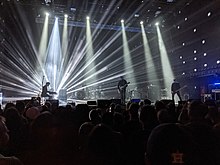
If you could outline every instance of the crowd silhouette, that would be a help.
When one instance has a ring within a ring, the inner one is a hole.
[[[1,111],[0,118],[0,165],[18,165],[22,164],[27,165],[70,165],[68,164],[83,165],[91,164],[98,165],[169,165],[173,164],[190,165],[220,165],[220,105],[218,101],[209,101],[203,102],[196,100],[191,100],[183,102],[179,102],[179,105],[175,105],[173,101],[167,103],[162,100],[152,103],[148,98],[138,103],[127,102],[126,106],[112,103],[107,107],[90,106],[86,104],[79,104],[75,106],[71,104],[57,107],[48,102],[43,105],[36,101],[25,104],[22,100],[15,103],[7,103]]]

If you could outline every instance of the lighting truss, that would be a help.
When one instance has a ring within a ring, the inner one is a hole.
[[[121,31],[123,27],[115,25],[111,25],[95,23],[90,23],[90,27],[94,29],[101,29],[106,30]],[[68,26],[78,27],[82,27],[84,28],[86,27],[86,23],[82,22],[68,20]],[[140,27],[127,27],[126,25],[125,30],[125,31],[132,32],[137,32],[135,33],[142,32]],[[146,33],[155,33],[155,29],[154,29],[151,27],[145,27],[144,29]],[[44,18],[41,18],[37,17],[36,19],[35,17],[35,22],[38,23],[44,23]],[[54,24],[54,18],[50,18],[49,20],[49,24]],[[59,19],[59,25],[63,25],[64,24],[64,20],[63,19]]]

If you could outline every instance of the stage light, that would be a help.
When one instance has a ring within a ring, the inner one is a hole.
[[[124,23],[124,20],[122,18],[121,23]]]
[[[217,64],[220,64],[220,60],[217,60]]]
[[[135,14],[134,17],[137,18],[141,15],[138,14]]]
[[[156,27],[157,31],[158,41],[159,51],[161,59],[161,63],[163,76],[163,84],[164,88],[170,89],[168,88],[170,88],[170,84],[173,79],[174,79],[174,75],[171,65],[170,61],[165,44],[163,38],[162,34],[160,30],[160,26],[157,25]],[[166,95],[166,97],[171,98],[171,95],[169,91]]]
[[[185,62],[187,61],[183,61],[183,64],[187,63]]]
[[[207,64],[205,62],[204,67],[207,67]]]
[[[48,18],[49,14],[49,13],[47,12],[45,13]]]
[[[182,59],[182,56],[180,56],[180,59]]]
[[[195,67],[194,72],[197,72],[197,69]]]
[[[210,17],[212,13],[210,12],[208,12],[207,16]]]
[[[91,18],[88,16],[85,18],[88,20]]]
[[[156,22],[155,25],[158,26],[159,26],[159,22]]]
[[[197,59],[195,56],[194,58],[195,62]]]
[[[182,45],[185,46],[185,43],[183,41]]]
[[[143,25],[143,21],[140,21],[140,24]]]
[[[202,40],[202,44],[205,44],[206,41],[204,40]]]
[[[197,31],[196,27],[193,31],[195,33]]]
[[[154,82],[154,85],[159,86],[161,85],[156,81],[154,81],[155,80],[159,79],[158,78],[158,74],[157,76],[156,70],[153,59],[149,44],[149,42],[144,28],[143,24],[141,24],[141,28],[143,41],[144,52],[145,58],[145,67],[147,72],[146,75],[147,79],[152,81],[153,79]]]
[[[194,54],[198,53],[197,52],[197,50],[194,50]]]
[[[132,62],[132,58],[129,46],[128,42],[129,43],[126,33],[125,29],[124,20],[120,20],[122,21],[121,24],[122,39],[123,51],[123,58],[126,70],[127,70],[132,73],[134,72]],[[131,74],[127,74],[126,76],[125,74],[125,78],[135,84],[136,82],[135,78]],[[131,88],[131,83],[130,86]]]
[[[205,56],[207,56],[207,53],[202,54]]]
[[[189,19],[187,17],[183,20],[187,21]]]
[[[68,15],[66,14],[63,16],[66,18],[68,18]]]

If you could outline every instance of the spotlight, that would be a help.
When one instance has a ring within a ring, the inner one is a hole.
[[[159,22],[156,22],[155,25],[158,26],[159,26]]]
[[[44,13],[47,15],[45,16],[49,16],[49,13],[48,12]]]
[[[88,16],[85,18],[88,20],[91,18]]]
[[[63,16],[66,18],[68,18],[68,15],[66,14]]]
[[[122,18],[121,23],[124,23],[124,20]]]
[[[143,25],[143,21],[140,21],[140,24]]]

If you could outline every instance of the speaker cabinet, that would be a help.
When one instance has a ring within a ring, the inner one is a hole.
[[[121,103],[121,99],[111,99],[111,103],[118,104],[120,105]]]
[[[87,105],[92,106],[96,106],[97,104],[97,102],[95,101],[87,101]]]

